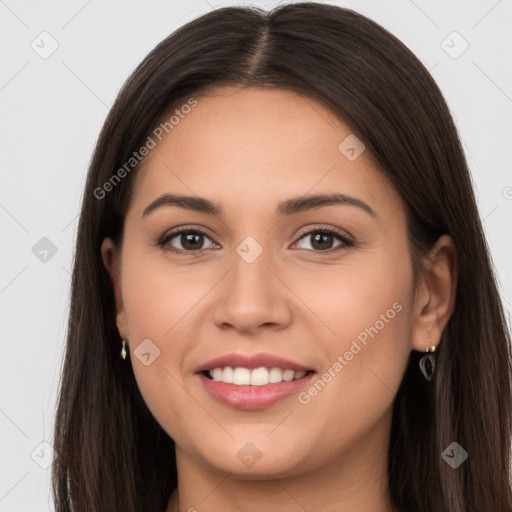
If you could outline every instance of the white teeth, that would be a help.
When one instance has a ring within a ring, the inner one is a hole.
[[[209,375],[216,381],[238,385],[245,385],[262,386],[275,383],[286,382],[299,379],[306,375],[306,371],[294,371],[289,369],[285,370],[275,367],[269,369],[262,367],[251,370],[241,367],[233,368],[229,366],[224,368],[216,368],[209,371]]]
[[[233,384],[238,385],[250,385],[250,378],[251,374],[250,370],[249,370],[245,368],[235,368],[233,376]]]
[[[270,370],[269,381],[271,383],[277,383],[282,382],[283,378],[283,372],[284,371],[279,368],[273,368]]]
[[[292,370],[285,370],[283,373],[283,380],[287,382],[290,381],[292,381],[294,377],[294,373],[296,373]]]
[[[257,368],[252,371],[251,374],[250,380],[250,384],[254,386],[261,386],[265,385],[269,383],[269,373],[267,369],[265,368]]]
[[[232,368],[230,367],[225,367],[223,371],[221,377],[222,381],[226,383],[233,383],[234,381],[234,372]]]

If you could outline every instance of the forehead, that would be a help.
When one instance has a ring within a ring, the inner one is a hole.
[[[349,127],[324,106],[310,97],[282,89],[240,89],[232,87],[217,87],[194,97],[196,103],[194,107],[181,110],[179,105],[168,117],[175,113],[172,126],[168,125],[160,140],[153,136],[156,145],[145,158],[135,180],[132,208],[140,214],[148,203],[164,192],[173,192],[212,198],[214,202],[233,206],[233,211],[251,210],[253,214],[269,203],[276,204],[290,197],[307,194],[340,192],[356,196],[371,204],[375,210],[396,214],[401,208],[401,201],[397,193],[376,165],[373,155],[361,146]],[[348,144],[362,153],[355,159],[349,159],[345,150]]]

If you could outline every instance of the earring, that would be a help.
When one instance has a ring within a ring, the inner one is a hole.
[[[424,376],[428,381],[432,380],[435,369],[435,358],[434,353],[436,349],[436,345],[429,347],[427,347],[425,351],[427,354],[420,359],[419,364],[421,370]],[[431,343],[431,339],[429,337],[429,343]]]
[[[126,341],[124,340],[122,340],[122,345],[121,356],[124,361],[126,358],[127,353],[126,350]]]

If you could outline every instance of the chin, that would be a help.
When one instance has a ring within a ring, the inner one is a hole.
[[[210,446],[206,453],[197,454],[208,464],[219,471],[232,474],[232,476],[243,480],[268,480],[270,474],[276,478],[281,478],[299,474],[305,471],[305,462],[308,458],[306,454],[300,455],[297,448],[300,444],[295,445],[283,446],[281,442],[279,446],[273,444],[269,439],[258,441],[257,436],[253,436],[254,441],[230,442],[230,446],[217,446],[213,453]]]

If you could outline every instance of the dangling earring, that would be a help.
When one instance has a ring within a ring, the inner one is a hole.
[[[427,354],[422,357],[419,362],[420,368],[424,376],[428,381],[432,380],[435,369],[435,358],[434,353],[436,349],[436,346],[430,346],[432,347],[427,347],[425,351]],[[429,343],[431,343],[431,339],[429,337]]]
[[[124,340],[122,340],[122,345],[121,356],[124,361],[126,358],[127,352],[125,346],[126,348],[126,341]]]

